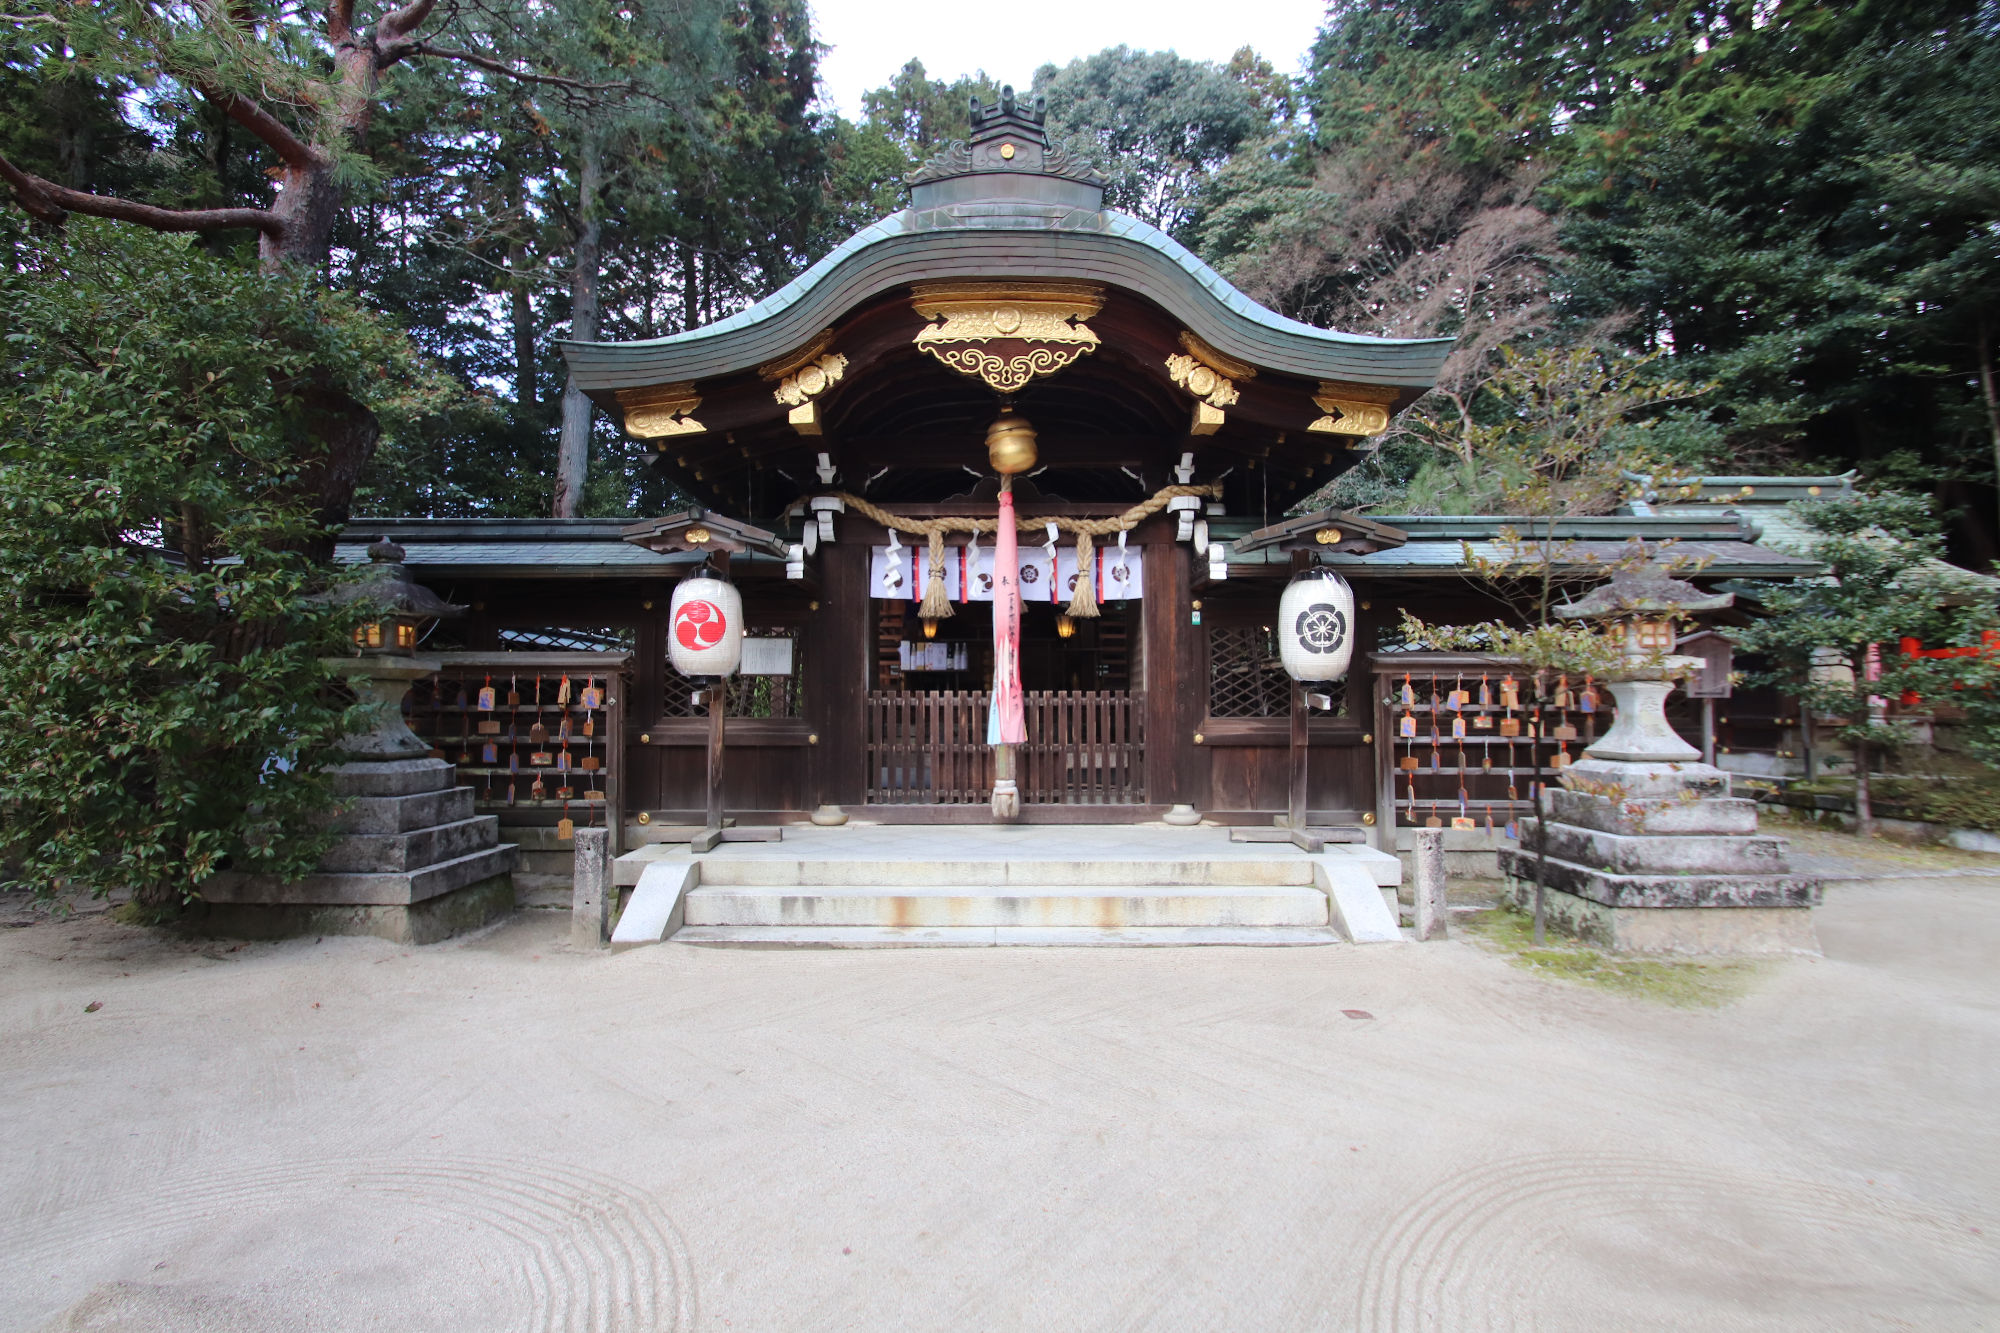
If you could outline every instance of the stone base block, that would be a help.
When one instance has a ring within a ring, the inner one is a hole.
[[[1671,799],[1687,796],[1702,799],[1728,796],[1730,778],[1718,768],[1699,762],[1638,762],[1600,758],[1589,752],[1563,772],[1563,785],[1584,791],[1597,790],[1620,798]]]
[[[515,893],[510,874],[501,874],[444,894],[409,904],[349,904],[210,902],[198,906],[188,919],[192,928],[202,933],[232,938],[267,939],[328,935],[368,935],[408,944],[431,944],[478,928],[508,915],[515,909]]]
[[[474,794],[471,787],[451,787],[438,790],[395,796],[348,796],[343,798],[339,811],[327,820],[337,832],[367,835],[389,835],[454,823],[475,817]]]
[[[1821,901],[1821,883],[1812,877],[1797,875],[1746,875],[1707,873],[1676,874],[1654,871],[1621,875],[1549,856],[1543,863],[1543,882],[1567,893],[1611,907],[1656,909],[1808,908]],[[1502,868],[1509,879],[1534,881],[1536,858],[1532,851],[1508,850],[1500,852]]]
[[[1547,849],[1552,857],[1625,875],[1688,874],[1783,875],[1787,870],[1784,839],[1768,836],[1679,835],[1665,836],[1629,836],[1553,821],[1548,827]],[[1526,816],[1519,821],[1522,848],[1531,850],[1539,843],[1540,822]]]
[[[1666,908],[1613,907],[1550,887],[1545,892],[1545,916],[1551,930],[1593,946],[1619,952],[1697,955],[1776,955],[1820,952],[1809,907]],[[1508,883],[1508,899],[1522,911],[1532,911],[1534,887],[1531,879],[1511,879]]]
[[[330,770],[330,786],[341,797],[397,797],[445,790],[457,784],[456,768],[440,759],[424,757],[387,760],[359,760],[338,765]]]
[[[409,906],[454,892],[493,877],[511,874],[518,866],[516,849],[511,845],[491,846],[461,857],[408,872],[356,873],[316,871],[289,883],[267,875],[218,874],[202,886],[202,897],[210,903],[316,906]]]
[[[323,856],[317,868],[324,871],[354,873],[391,873],[415,870],[457,860],[498,845],[498,819],[494,815],[468,817],[456,822],[391,834],[349,834],[336,840]]]
[[[1758,812],[1754,800],[1720,797],[1691,800],[1678,797],[1612,799],[1602,795],[1552,786],[1546,793],[1552,821],[1624,836],[1664,837],[1690,835],[1715,836],[1748,836],[1758,832]]]

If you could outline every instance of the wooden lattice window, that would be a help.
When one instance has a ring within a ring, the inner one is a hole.
[[[1216,718],[1289,717],[1291,681],[1280,662],[1274,632],[1266,627],[1215,627],[1209,630],[1210,663],[1208,714]],[[1314,693],[1329,693],[1334,701],[1333,714],[1344,711],[1345,681],[1336,681],[1314,686]]]
[[[790,630],[751,631],[745,639],[781,639],[791,641],[792,670],[789,675],[757,675],[737,674],[726,679],[725,716],[747,718],[777,718],[802,716],[803,709],[802,688],[803,670],[802,637]],[[680,674],[668,659],[663,661],[664,691],[661,717],[688,717],[698,715],[691,701],[696,683]],[[705,707],[699,715],[706,716]]]

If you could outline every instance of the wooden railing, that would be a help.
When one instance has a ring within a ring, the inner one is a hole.
[[[868,696],[868,802],[875,804],[983,804],[989,800],[994,776],[992,751],[985,743],[989,694],[983,691],[873,691]],[[1032,804],[1144,804],[1142,696],[1120,691],[1086,692],[1050,691],[1025,694],[1026,743],[1017,749],[1016,777],[1023,802]]]

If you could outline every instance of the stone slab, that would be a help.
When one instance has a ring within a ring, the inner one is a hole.
[[[1626,797],[1622,800],[1553,786],[1547,791],[1550,817],[1555,821],[1627,836],[1667,836],[1690,835],[1749,836],[1758,831],[1758,814],[1755,802],[1744,798],[1722,797],[1698,799]]]
[[[451,823],[394,834],[349,834],[336,839],[323,855],[318,866],[323,871],[358,873],[413,871],[451,861],[494,847],[498,839],[498,817],[488,815],[470,817]]]
[[[673,935],[683,927],[686,896],[699,885],[703,868],[700,862],[684,859],[647,866],[619,915],[611,935],[610,946],[615,951],[656,943]]]
[[[1395,913],[1387,906],[1384,889],[1368,867],[1331,854],[1315,857],[1315,883],[1327,898],[1329,921],[1347,941],[1358,944],[1397,942],[1402,939]]]
[[[1202,859],[991,858],[969,859],[906,858],[893,859],[741,857],[706,855],[703,885],[869,887],[1049,888],[1066,886],[1155,885],[1206,886],[1254,884],[1274,887],[1311,885],[1312,862],[1301,853],[1280,858]]]
[[[1587,944],[1620,952],[1701,955],[1819,954],[1820,950],[1810,907],[1747,907],[1719,910],[1708,908],[1616,908],[1552,888],[1545,892],[1545,917],[1552,930]],[[1532,910],[1534,888],[1529,880],[1512,880],[1509,887],[1509,899],[1522,911]]]
[[[1587,754],[1564,771],[1563,784],[1582,790],[1591,790],[1593,786],[1610,789],[1627,798],[1675,798],[1687,794],[1700,798],[1729,796],[1729,777],[1721,770],[1702,763],[1636,762],[1595,758]]]
[[[1775,875],[1788,874],[1785,839],[1773,836],[1627,836],[1555,821],[1547,826],[1549,854],[1562,860],[1624,874],[1670,874],[1697,873]],[[1532,851],[1537,844],[1540,822],[1526,816],[1519,821],[1521,849]]]
[[[1329,927],[1162,927],[1123,929],[1028,927],[687,927],[675,934],[672,942],[688,944],[838,948],[922,947],[1150,947],[1231,946],[1254,947],[1321,946],[1342,943],[1340,935]]]
[[[433,827],[472,818],[475,814],[473,789],[469,787],[452,787],[446,789],[399,796],[348,797],[343,800],[343,808],[331,822],[333,828],[344,833],[371,835],[391,834]]]
[[[701,886],[687,895],[685,910],[688,926],[1053,927],[1126,928],[1216,926],[1326,926],[1329,922],[1329,895],[1312,886],[1218,885],[1196,886],[1051,886],[1044,892],[966,892],[963,886],[854,887],[819,885],[768,888],[712,885],[704,864]],[[1363,871],[1343,867],[1343,873],[1379,907],[1379,892]]]
[[[399,760],[350,762],[334,766],[329,770],[330,786],[335,793],[343,797],[392,797],[444,790],[456,785],[456,769],[441,759],[425,757]]]
[[[510,874],[514,868],[514,847],[504,844],[412,872],[384,873],[341,873],[315,872],[289,884],[268,876],[217,875],[203,885],[202,896],[209,903],[244,903],[343,906],[406,906],[456,891],[483,880]]]
[[[407,904],[363,904],[208,902],[196,911],[193,924],[204,933],[236,938],[269,939],[314,935],[368,935],[408,944],[429,944],[484,926],[513,912],[517,903],[510,875],[500,874],[421,901]]]
[[[1674,908],[1714,909],[1810,907],[1821,901],[1820,881],[1806,875],[1621,875],[1582,866],[1551,856],[1545,862],[1546,885],[1607,906],[1656,910]],[[1510,878],[1532,882],[1536,873],[1533,852],[1507,850],[1500,853],[1503,870]]]
[[[612,864],[614,886],[631,887],[637,885],[645,868],[657,861],[671,858],[686,861],[689,855],[685,846],[666,843],[655,843],[636,848],[615,858]]]

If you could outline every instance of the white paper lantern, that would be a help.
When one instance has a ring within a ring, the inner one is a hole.
[[[741,659],[743,632],[741,594],[732,584],[710,576],[684,578],[673,591],[668,629],[668,653],[674,668],[686,677],[724,676],[736,673]]]
[[[1299,681],[1327,681],[1346,676],[1353,654],[1355,598],[1347,582],[1329,570],[1317,569],[1302,573],[1287,586],[1281,598],[1278,636],[1281,660],[1288,675]]]

